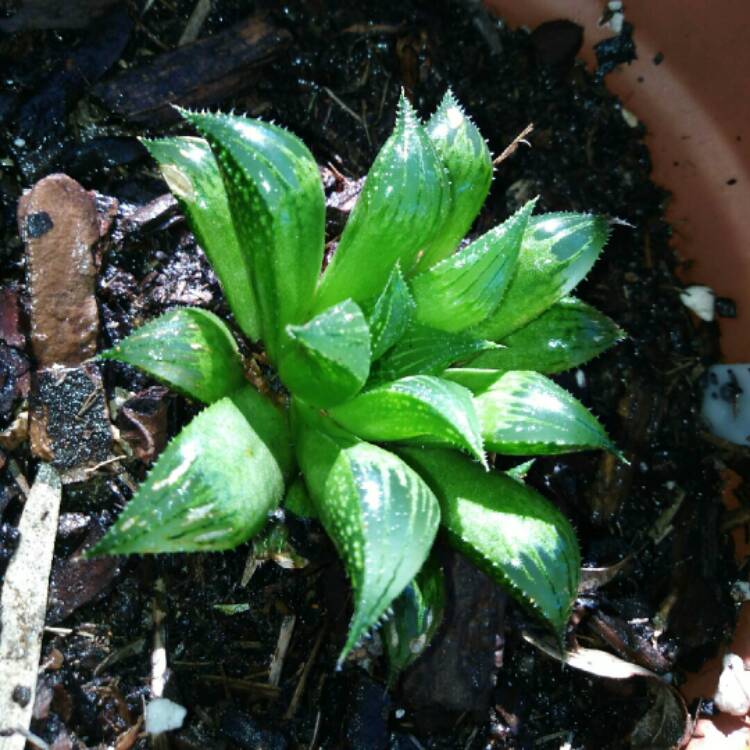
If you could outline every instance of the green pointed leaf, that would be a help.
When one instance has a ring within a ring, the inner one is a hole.
[[[447,450],[405,448],[398,451],[424,478],[440,501],[443,526],[452,544],[466,555],[481,569],[507,588],[516,599],[537,613],[561,637],[569,616],[571,605],[576,595],[580,571],[580,555],[574,531],[565,517],[548,501],[532,489],[501,473],[488,473],[459,455]]]
[[[292,513],[303,518],[316,519],[319,517],[313,501],[310,497],[303,479],[299,477],[293,481],[289,487],[283,502],[284,508]]]
[[[253,286],[260,313],[264,341],[271,361],[278,359],[279,340],[286,326],[303,322],[308,317],[322,262],[324,245],[325,202],[317,164],[307,148],[299,139],[284,129],[258,120],[229,115],[181,111],[183,116],[207,139],[216,157],[224,182],[234,226],[240,245],[251,261]]]
[[[298,458],[322,522],[343,560],[354,590],[354,613],[346,643],[339,659],[339,664],[367,631],[375,625],[420,569],[428,555],[439,525],[439,508],[434,495],[416,473],[396,456],[374,445],[362,442],[332,426],[323,427],[324,419],[301,406],[303,424],[298,431]]]
[[[243,252],[237,239],[221,174],[212,151],[205,140],[192,137],[175,137],[157,140],[142,139],[142,143],[157,162],[165,180],[186,214],[198,242],[203,249],[221,283],[225,296],[241,330],[251,339],[256,340],[261,337],[259,313],[252,281],[252,259]]]
[[[223,550],[233,548],[249,538],[264,526],[268,514],[282,499],[284,487],[284,469],[276,455],[289,454],[289,435],[282,415],[274,410],[275,419],[262,406],[262,428],[256,432],[247,417],[258,413],[261,396],[249,386],[230,397],[222,398],[197,415],[166,448],[143,483],[108,532],[91,551],[89,555]],[[282,463],[291,459],[282,455]]]
[[[536,461],[536,459],[529,459],[505,471],[506,476],[522,483],[524,482],[529,472]]]
[[[324,407],[338,403],[356,394],[367,380],[370,366],[370,335],[366,320],[360,308],[349,299],[326,310],[304,325],[286,327],[291,342],[285,346],[285,352],[280,364],[280,374],[283,382],[293,393],[309,403]]]
[[[395,380],[410,374],[438,374],[451,364],[468,359],[480,352],[494,349],[497,345],[492,342],[479,339],[465,332],[453,333],[438,330],[414,324],[402,337],[373,367],[372,381],[377,383]]]
[[[419,262],[419,269],[425,269],[451,254],[466,234],[480,210],[489,191],[493,171],[492,158],[484,138],[449,90],[445,95],[439,107],[427,123],[426,130],[448,171],[450,182],[452,203],[450,212],[440,231],[427,245]]]
[[[471,367],[494,369],[502,371],[519,370],[533,370],[549,374],[558,373],[585,363],[624,338],[624,332],[608,317],[589,305],[573,297],[562,299],[537,318],[503,339],[504,348],[482,353],[471,361]]]
[[[441,377],[452,382],[458,383],[469,390],[476,395],[484,392],[492,387],[502,373],[495,370],[475,368],[451,368],[442,372]]]
[[[386,286],[375,301],[367,316],[371,336],[372,360],[376,360],[401,339],[413,319],[415,303],[401,272],[398,261],[392,271]]]
[[[388,684],[392,687],[399,674],[416,660],[427,648],[442,622],[446,603],[445,581],[442,569],[431,555],[414,579],[393,603],[393,614],[385,623],[382,633],[382,639],[388,659]]]
[[[516,269],[516,263],[522,239],[535,202],[531,200],[519,211],[496,228],[488,232],[465,248],[412,279],[411,286],[416,304],[416,317],[424,325],[443,330],[457,332],[479,324],[486,319],[499,303]]]
[[[330,410],[330,416],[351,432],[365,439],[377,441],[405,441],[450,445],[466,451],[483,463],[485,462],[479,424],[473,407],[471,392],[459,385],[432,376],[419,375],[407,377],[363,392],[353,399]]]
[[[433,145],[408,101],[402,95],[394,131],[378,154],[371,168],[362,191],[344,230],[336,252],[321,281],[316,304],[318,311],[349,297],[362,303],[382,290],[396,261],[400,260],[402,269],[408,274],[418,253],[442,226],[450,205],[450,190],[446,171]]]
[[[101,358],[112,359],[138,367],[183,394],[206,403],[211,403],[231,393],[245,383],[243,365],[234,338],[225,324],[214,314],[198,308],[180,308],[170,311],[142,326],[112,348],[100,354]]]
[[[530,218],[519,254],[516,273],[499,305],[487,320],[475,329],[476,336],[499,341],[536,318],[567,294],[584,278],[598,257],[609,236],[609,224],[606,217],[580,213],[549,213]]]
[[[602,449],[618,452],[599,422],[584,406],[565,390],[543,375],[529,371],[512,371],[499,376],[493,385],[473,399],[481,427],[481,432],[487,449],[498,453],[514,455],[550,455],[592,449]]]

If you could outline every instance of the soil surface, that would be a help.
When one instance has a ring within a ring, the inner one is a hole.
[[[17,417],[59,385],[34,377],[25,255],[15,218],[21,191],[51,172],[67,172],[95,195],[103,238],[95,252],[100,349],[109,346],[144,321],[174,305],[198,305],[229,316],[216,279],[135,136],[180,132],[166,105],[178,90],[183,102],[233,108],[282,123],[303,138],[324,168],[332,239],[340,228],[351,181],[362,176],[393,125],[396,101],[403,86],[421,114],[429,115],[450,85],[498,155],[531,122],[534,133],[496,171],[491,195],[473,231],[484,232],[536,194],[539,210],[595,211],[621,219],[602,258],[576,293],[621,324],[629,339],[580,370],[557,379],[597,414],[631,461],[628,465],[596,452],[537,459],[527,479],[562,509],[578,530],[585,567],[598,568],[576,605],[567,643],[606,651],[678,683],[731,633],[735,610],[729,587],[736,576],[720,502],[720,468],[734,459],[705,437],[698,413],[701,374],[718,357],[716,325],[699,321],[680,303],[670,228],[662,217],[667,194],[651,182],[643,129],[607,91],[605,73],[633,55],[630,27],[601,51],[602,69],[591,75],[575,58],[581,31],[568,22],[515,32],[486,17],[474,2],[378,1],[365,11],[334,0],[277,3],[216,2],[203,24],[193,56],[172,57],[195,4],[190,0],[156,0],[147,10],[122,3],[87,27],[59,32],[30,27],[0,38],[0,154],[0,312],[0,573],[13,552],[26,483],[32,483],[38,463]],[[444,661],[426,656],[389,691],[377,637],[338,672],[333,671],[350,615],[350,592],[332,546],[318,525],[280,514],[271,521],[278,538],[265,562],[250,543],[230,553],[81,562],[75,555],[104,532],[167,440],[196,412],[196,407],[125,366],[109,363],[101,371],[110,415],[131,455],[70,478],[65,484],[33,731],[55,749],[93,747],[144,748],[150,743],[140,724],[150,684],[155,639],[165,642],[169,668],[165,695],[188,709],[184,727],[163,740],[173,748],[349,748],[353,750],[564,747],[587,748],[670,747],[685,728],[685,706],[662,682],[646,678],[610,679],[562,666],[529,642],[544,635],[527,615],[447,550],[443,551],[450,592],[447,622],[432,649],[457,657]],[[204,75],[202,40],[252,19],[263,19],[263,53],[220,76],[181,88],[184,75]],[[158,105],[144,110],[137,91],[147,85]],[[249,344],[244,351],[262,375],[263,360]],[[76,376],[96,397],[97,376]],[[287,652],[275,654],[281,636],[292,633]],[[156,74],[167,70],[176,78],[165,83]],[[55,424],[45,425],[54,444]]]

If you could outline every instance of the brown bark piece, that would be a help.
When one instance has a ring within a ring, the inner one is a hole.
[[[0,340],[11,346],[19,348],[23,348],[25,344],[25,336],[23,332],[21,322],[20,307],[17,290],[10,287],[0,288]]]
[[[131,447],[135,456],[142,461],[150,463],[160,454],[167,444],[168,424],[168,407],[167,402],[168,390],[160,386],[154,386],[129,398],[122,406],[119,412],[117,422],[121,436]]]
[[[178,115],[170,105],[175,104],[187,107],[209,106],[247,89],[254,82],[250,72],[268,61],[290,41],[291,35],[285,30],[276,28],[258,17],[250,17],[224,32],[185,45],[157,56],[148,64],[125,72],[94,87],[93,93],[117,114],[136,122],[164,122],[177,119]]]
[[[19,231],[25,243],[28,261],[28,279],[31,302],[31,331],[32,347],[39,369],[55,365],[76,366],[96,354],[96,342],[99,326],[98,310],[94,293],[96,271],[92,257],[92,249],[99,239],[99,221],[93,196],[65,174],[55,174],[42,179],[20,199],[18,210]]]
[[[53,563],[47,607],[47,624],[59,624],[76,610],[94,599],[107,589],[114,580],[119,570],[119,561],[117,557],[103,556],[92,559],[86,559],[81,556],[84,550],[93,546],[104,534],[101,528],[95,526],[89,532],[81,546],[69,557],[65,559],[57,557]]]
[[[445,567],[449,606],[443,626],[432,645],[405,675],[402,685],[405,702],[414,709],[416,724],[423,728],[451,725],[460,713],[469,712],[476,716],[484,716],[490,704],[495,667],[494,656],[496,637],[503,629],[505,597],[496,584],[457,553],[452,553]]]
[[[67,0],[63,3],[58,0],[20,0],[20,2],[10,3],[13,14],[10,18],[0,20],[0,30],[9,33],[31,29],[63,29],[82,28],[86,26],[95,18],[103,14],[106,10],[114,5],[119,0]]]

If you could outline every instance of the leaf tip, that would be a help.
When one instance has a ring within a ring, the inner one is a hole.
[[[397,125],[405,126],[416,125],[419,120],[416,110],[406,95],[404,88],[402,86],[397,109],[397,118],[396,123]]]
[[[98,353],[94,358],[94,360],[118,360],[121,354],[121,350],[118,344],[115,346]]]

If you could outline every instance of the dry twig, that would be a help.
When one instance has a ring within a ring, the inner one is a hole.
[[[503,151],[500,155],[493,160],[493,165],[497,166],[503,161],[513,155],[521,143],[531,147],[531,145],[526,139],[528,135],[530,135],[534,127],[532,122],[525,129],[519,133],[507,147]]]

